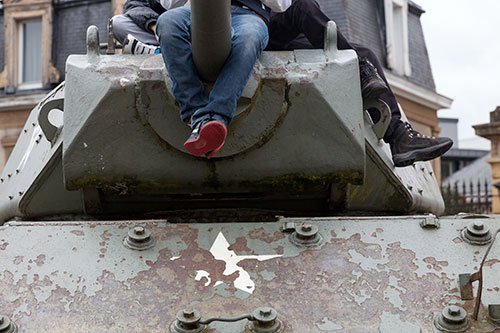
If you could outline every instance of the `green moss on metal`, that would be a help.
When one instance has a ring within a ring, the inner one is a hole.
[[[323,190],[333,183],[358,183],[363,181],[363,175],[359,172],[349,172],[337,172],[318,176],[314,175],[307,175],[304,173],[295,173],[272,177],[268,177],[258,181],[242,181],[236,184],[236,187],[255,190],[283,190],[295,192],[304,191],[310,191]]]

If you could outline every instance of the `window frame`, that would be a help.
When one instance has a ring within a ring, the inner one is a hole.
[[[17,21],[17,30],[18,34],[17,39],[17,48],[18,46],[17,55],[18,56],[17,63],[18,70],[17,77],[17,89],[22,90],[39,89],[43,87],[42,79],[42,69],[40,75],[40,80],[32,82],[23,82],[24,66],[24,24],[28,22],[40,22],[43,26],[42,17],[29,18],[31,19],[21,20]],[[43,68],[43,61],[42,66]]]
[[[404,76],[411,76],[411,67],[409,51],[408,14],[408,0],[384,0],[385,10],[386,38],[386,60],[388,68],[392,70],[397,74]],[[398,20],[395,14],[395,10],[401,10],[401,14]],[[403,35],[400,39],[397,36],[396,29],[399,29],[399,33]]]

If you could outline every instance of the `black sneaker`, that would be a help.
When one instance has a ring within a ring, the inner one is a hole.
[[[390,144],[394,165],[397,167],[402,167],[411,165],[417,161],[426,161],[431,160],[440,156],[450,149],[454,142],[450,138],[444,137],[437,138],[426,136],[413,129],[408,122],[404,122],[397,127],[394,133],[393,138]]]
[[[378,72],[376,67],[366,58],[360,58],[359,61],[360,71],[361,87],[363,100],[375,99],[376,98],[389,90],[386,84],[380,76]]]

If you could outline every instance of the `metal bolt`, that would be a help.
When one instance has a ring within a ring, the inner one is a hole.
[[[9,197],[10,201],[11,200],[14,198],[11,194]]]
[[[409,185],[408,188],[411,192],[413,188],[414,187]]]
[[[19,169],[16,169],[16,170],[17,175],[20,171]]]
[[[186,318],[190,318],[194,317],[194,311],[192,310],[183,310],[183,316]]]
[[[307,222],[305,223],[303,223],[301,227],[301,230],[305,232],[310,232],[312,229],[312,224]]]
[[[8,174],[8,176],[10,179],[12,175],[10,174]]]
[[[18,333],[19,331],[18,327],[16,323],[10,320],[10,318],[6,316],[0,315],[0,332],[11,333]]]
[[[268,307],[265,307],[260,309],[260,315],[264,316],[266,317],[271,315],[272,313],[272,309]]]
[[[4,180],[3,178],[2,178],[0,178],[0,182],[2,182],[3,184]]]
[[[448,313],[453,316],[456,316],[460,314],[460,308],[458,306],[452,305],[454,306],[449,306],[448,309]]]
[[[21,191],[18,192],[20,197],[21,196],[23,195],[23,192]]]
[[[475,230],[483,230],[484,228],[484,223],[479,221],[475,221],[477,222],[474,222],[473,227]]]
[[[145,233],[145,229],[143,227],[139,226],[134,228],[134,233],[138,235],[143,235]]]
[[[445,308],[440,315],[436,316],[434,320],[434,324],[436,328],[440,331],[447,332],[454,332],[459,333],[466,332],[470,326],[470,323],[467,317],[467,313],[464,309],[459,306],[455,305],[450,305]]]
[[[28,132],[27,131],[27,129],[24,129],[24,133]]]
[[[148,230],[141,226],[136,226],[128,232],[124,240],[124,245],[132,249],[139,250],[145,250],[150,248],[154,246],[156,242],[154,238]]]
[[[489,244],[492,240],[492,234],[487,225],[482,221],[475,221],[468,224],[466,228],[461,232],[462,239],[467,242],[471,244],[478,245],[482,245]]]

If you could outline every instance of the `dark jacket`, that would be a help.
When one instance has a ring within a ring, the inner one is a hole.
[[[149,25],[155,23],[160,15],[166,11],[158,0],[127,0],[123,7],[123,13],[129,17],[135,23],[139,26],[144,28],[146,31],[150,31]]]
[[[266,23],[269,22],[271,10],[267,7],[263,5],[261,1],[257,0],[232,0],[232,4],[241,5],[245,6],[249,8],[263,18],[266,22]]]

